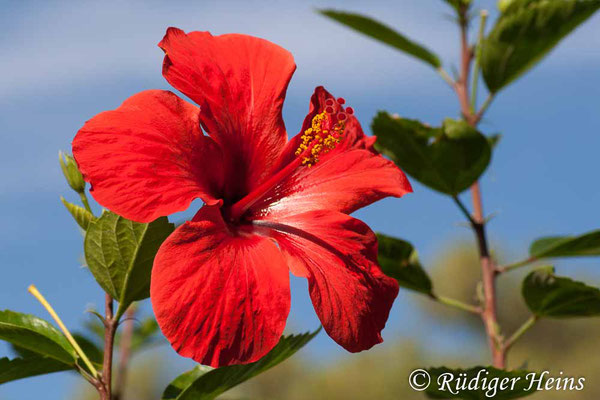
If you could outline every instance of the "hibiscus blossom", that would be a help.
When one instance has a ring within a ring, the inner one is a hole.
[[[96,200],[105,207],[129,219],[143,223],[187,209],[194,198],[200,198],[205,204],[190,221],[184,223],[163,243],[155,258],[151,283],[151,301],[160,328],[178,354],[215,367],[257,361],[275,346],[282,334],[290,308],[289,272],[308,279],[310,296],[321,323],[330,337],[350,352],[365,350],[382,341],[381,333],[398,290],[397,282],[383,275],[377,263],[377,240],[367,225],[347,214],[387,196],[399,197],[412,190],[403,172],[373,149],[374,138],[366,138],[351,108],[344,108],[344,99],[336,99],[321,87],[316,88],[300,133],[288,141],[281,113],[287,85],[296,67],[291,53],[263,39],[237,34],[214,36],[207,32],[186,33],[170,27],[159,46],[165,51],[163,74],[169,83],[199,105],[192,105],[169,91],[153,90],[141,92],[126,100],[118,109],[101,113],[85,123],[73,141],[73,154]]]

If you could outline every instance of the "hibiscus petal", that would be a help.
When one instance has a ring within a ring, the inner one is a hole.
[[[304,276],[308,278],[310,295],[315,309],[327,333],[339,344],[349,351],[354,352],[365,350],[382,341],[380,332],[384,328],[391,307],[399,289],[396,281],[384,275],[377,264],[377,238],[365,223],[344,214],[331,211],[313,211],[274,220],[268,219],[254,221],[255,225],[260,227],[277,240],[282,251],[288,259],[288,264],[295,275]]]
[[[218,145],[210,138],[202,135],[198,120],[199,109],[168,91],[148,90],[137,94],[129,98],[116,110],[100,113],[87,122],[79,131],[73,141],[73,154],[84,177],[92,185],[91,194],[103,206],[129,219],[139,222],[146,222],[186,209],[194,198],[200,198],[210,204],[216,203],[220,193],[223,180],[222,173],[222,162]]]
[[[226,154],[229,170],[228,189],[230,197],[242,196],[260,183],[279,156],[287,140],[285,128],[282,117],[282,108],[287,87],[295,68],[293,57],[288,51],[263,39],[237,34],[214,36],[207,32],[192,32],[186,35],[181,29],[169,28],[164,38],[158,45],[166,52],[163,67],[163,76],[174,86],[201,106],[201,122],[209,134],[220,144]]]
[[[271,239],[251,234],[232,235],[224,224],[217,207],[204,206],[192,221],[184,223],[164,242],[156,256],[152,273],[151,288],[151,300],[156,317],[162,331],[176,351],[182,356],[189,357],[200,363],[216,367],[257,361],[276,345],[284,329],[290,305],[289,272],[282,254]]]
[[[388,196],[400,197],[413,190],[406,176],[396,165],[379,154],[373,148],[374,138],[365,136],[359,123],[354,115],[348,114],[343,141],[327,154],[322,154],[319,161],[311,167],[301,166],[275,186],[253,205],[251,215],[261,215],[268,214],[273,217],[318,209],[337,211],[349,214],[356,210]],[[311,99],[310,111],[303,124],[303,131],[290,141],[283,152],[276,168],[279,171],[298,157],[295,153],[301,140],[302,133],[309,127],[313,117],[325,109],[325,101],[335,98],[321,87],[317,87]],[[344,107],[334,101],[334,112],[344,112]]]

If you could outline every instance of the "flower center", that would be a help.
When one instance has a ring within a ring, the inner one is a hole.
[[[251,206],[261,199],[274,187],[295,171],[298,167],[305,166],[310,168],[318,162],[321,155],[329,152],[337,146],[342,140],[347,119],[349,114],[353,114],[352,108],[348,107],[344,113],[342,106],[345,101],[339,97],[337,106],[333,99],[327,99],[324,111],[314,116],[311,122],[311,126],[304,131],[301,137],[302,141],[294,153],[298,157],[276,173],[243,198],[231,206],[229,213],[229,218],[234,221],[238,220]],[[337,107],[339,111],[335,111]]]
[[[318,162],[320,154],[326,154],[336,147],[342,139],[347,119],[347,114],[353,114],[352,108],[348,108],[347,113],[343,111],[335,112],[334,106],[335,102],[331,99],[327,99],[324,111],[314,116],[311,122],[311,126],[304,131],[301,137],[302,141],[294,154],[301,157],[301,164],[310,168]],[[338,104],[344,104],[344,99],[338,98]]]

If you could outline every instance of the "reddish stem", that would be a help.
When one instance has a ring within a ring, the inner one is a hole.
[[[112,400],[112,364],[114,339],[117,326],[117,322],[114,318],[113,307],[113,298],[108,294],[106,294],[105,299],[105,339],[104,346],[103,369],[102,376],[103,390],[100,390],[101,400]]]
[[[113,400],[120,400],[125,392],[126,380],[130,356],[131,354],[131,345],[133,333],[135,312],[135,308],[132,306],[126,311],[126,318],[124,321],[120,343],[120,350],[118,374],[117,373],[115,388],[113,396]]]
[[[484,300],[482,318],[485,327],[492,356],[493,366],[501,369],[505,368],[505,360],[506,356],[498,326],[497,317],[497,304],[495,279],[497,274],[494,262],[490,256],[486,234],[482,197],[479,183],[475,182],[471,188],[473,211],[471,223],[477,240],[482,271],[482,277],[484,293]],[[468,83],[470,70],[473,59],[473,51],[468,42],[468,21],[467,17],[468,7],[464,5],[459,12],[461,51],[461,64],[460,75],[455,84],[455,88],[463,117],[471,126],[476,127],[482,116],[482,112],[474,113],[470,106],[469,87]]]

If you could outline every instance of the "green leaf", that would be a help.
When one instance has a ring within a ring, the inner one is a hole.
[[[211,400],[228,390],[279,364],[294,354],[320,332],[320,327],[316,332],[296,335],[283,336],[275,347],[264,357],[258,361],[250,364],[229,366],[216,369],[200,366],[179,376],[168,386],[163,395],[163,400]]]
[[[26,358],[35,356],[39,355],[36,353],[16,345],[11,343],[10,347],[16,355],[22,358]]]
[[[488,141],[490,145],[491,149],[495,149],[498,144],[502,138],[502,134],[497,133],[487,137]]]
[[[400,286],[412,290],[428,295],[433,296],[431,280],[419,262],[417,252],[409,242],[379,233],[377,235],[379,245],[378,258],[379,263],[384,273],[389,276],[397,280]]]
[[[576,281],[563,277],[557,277],[554,273],[554,267],[544,267],[531,272],[525,279],[522,285],[522,294],[528,307],[536,316],[558,318],[581,317],[597,316],[600,315],[600,290],[594,287],[589,286],[584,283]]]
[[[193,383],[203,375],[215,369],[208,366],[198,365],[191,370],[184,373],[180,375],[168,385],[163,394],[162,400],[173,400],[177,399],[180,394],[185,390],[190,387]]]
[[[600,230],[595,230],[579,236],[556,236],[540,238],[534,241],[530,247],[530,256],[536,258],[565,257],[590,256],[600,256]]]
[[[30,356],[32,357],[10,359],[6,358],[0,358],[0,384],[24,378],[46,374],[73,369],[73,366],[64,363],[51,358],[40,356]]]
[[[429,50],[387,26],[371,18],[358,14],[339,11],[328,9],[323,10],[318,10],[319,13],[336,21],[352,29],[395,48],[409,54],[418,59],[419,59],[437,69],[441,67],[441,63],[438,57]]]
[[[416,120],[394,118],[385,112],[379,112],[372,123],[372,130],[377,137],[376,148],[391,159],[408,174],[430,188],[449,195],[456,195],[468,188],[482,175],[490,161],[491,155],[491,148],[487,138],[464,122],[448,119],[444,121],[442,127],[434,128],[427,126]]]
[[[491,92],[496,92],[519,77],[538,62],[567,35],[596,11],[600,6],[600,0],[513,0],[505,9],[484,41],[482,48],[481,67],[484,79]]]
[[[534,393],[538,385],[534,384],[530,389],[531,380],[540,378],[540,374],[522,370],[507,371],[489,367],[477,366],[467,369],[452,369],[445,367],[428,368],[427,371],[430,377],[430,384],[425,391],[428,397],[436,399],[453,399],[486,400],[490,399],[503,400],[526,397]],[[460,382],[466,381],[465,389],[457,390],[456,386],[460,377]],[[423,383],[426,378],[422,376],[414,378],[417,384]],[[483,379],[487,381],[483,390]],[[475,382],[479,383],[475,390]],[[501,389],[502,381],[505,383]],[[497,380],[497,384],[491,383]]]
[[[63,204],[72,216],[77,223],[84,231],[88,228],[89,224],[94,218],[93,214],[88,211],[82,207],[66,201],[62,196],[61,200]]]
[[[74,350],[63,334],[48,322],[44,320],[31,315],[19,313],[8,310],[0,311],[0,339],[39,355],[46,356],[69,365],[73,365],[77,357]]]
[[[87,264],[97,281],[104,290],[120,302],[120,309],[124,310],[132,301],[141,300],[149,297],[150,278],[153,261],[159,247],[174,229],[173,224],[169,223],[166,217],[162,217],[150,223],[137,223],[126,219],[111,212],[105,211],[101,217],[91,222],[87,231],[84,244],[85,254]]]

